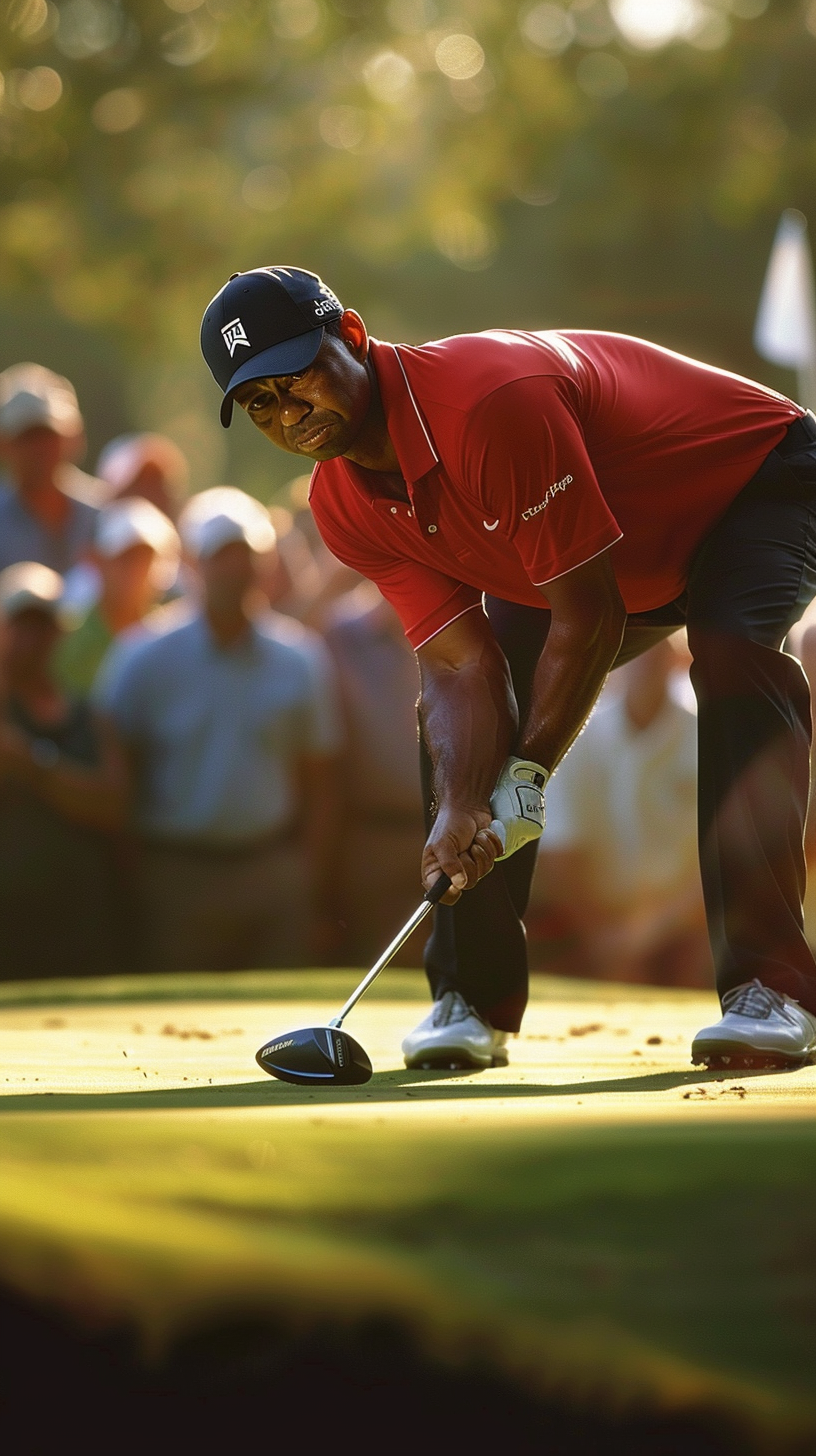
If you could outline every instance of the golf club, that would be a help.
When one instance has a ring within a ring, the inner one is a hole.
[[[302,1085],[355,1085],[367,1082],[374,1071],[365,1050],[341,1028],[344,1020],[368,988],[390,962],[415,929],[451,886],[451,879],[443,873],[426,894],[405,925],[347,1000],[340,1012],[328,1025],[299,1029],[282,1034],[260,1048],[256,1056],[257,1063],[267,1073],[281,1080]]]

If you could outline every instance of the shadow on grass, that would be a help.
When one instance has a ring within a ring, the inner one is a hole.
[[[85,1111],[137,1111],[292,1106],[309,1102],[332,1105],[397,1102],[409,1099],[419,1102],[439,1102],[451,1100],[479,1101],[584,1096],[605,1093],[658,1092],[684,1086],[727,1080],[720,1071],[673,1071],[621,1078],[558,1084],[522,1082],[500,1084],[479,1082],[479,1073],[402,1071],[378,1073],[364,1086],[308,1088],[278,1082],[273,1079],[234,1084],[125,1092],[29,1093],[0,1096],[0,1113]],[[743,1071],[739,1075],[742,1080],[764,1073]]]

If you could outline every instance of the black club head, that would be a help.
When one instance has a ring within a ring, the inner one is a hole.
[[[357,1085],[367,1082],[372,1076],[372,1065],[364,1049],[342,1029],[324,1026],[296,1030],[282,1034],[263,1046],[256,1055],[257,1064],[270,1075],[287,1082],[305,1086],[342,1085]]]

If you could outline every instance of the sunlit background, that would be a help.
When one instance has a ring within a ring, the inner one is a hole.
[[[274,261],[315,267],[380,336],[410,340],[496,325],[600,327],[636,332],[793,390],[793,377],[762,362],[751,348],[751,324],[779,211],[794,206],[816,221],[816,0],[578,0],[517,5],[503,0],[2,0],[0,143],[0,367],[20,358],[36,358],[72,376],[89,422],[90,464],[103,440],[128,427],[167,430],[191,455],[197,487],[228,479],[270,500],[294,472],[240,420],[228,436],[217,427],[215,390],[198,356],[198,324],[204,304],[232,271]]]

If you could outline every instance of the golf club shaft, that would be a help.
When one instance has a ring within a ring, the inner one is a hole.
[[[443,873],[426,894],[405,925],[357,987],[345,1004],[336,1018],[329,1023],[330,1027],[339,1028],[347,1015],[378,976],[398,952],[415,929],[451,886],[451,879]]]

